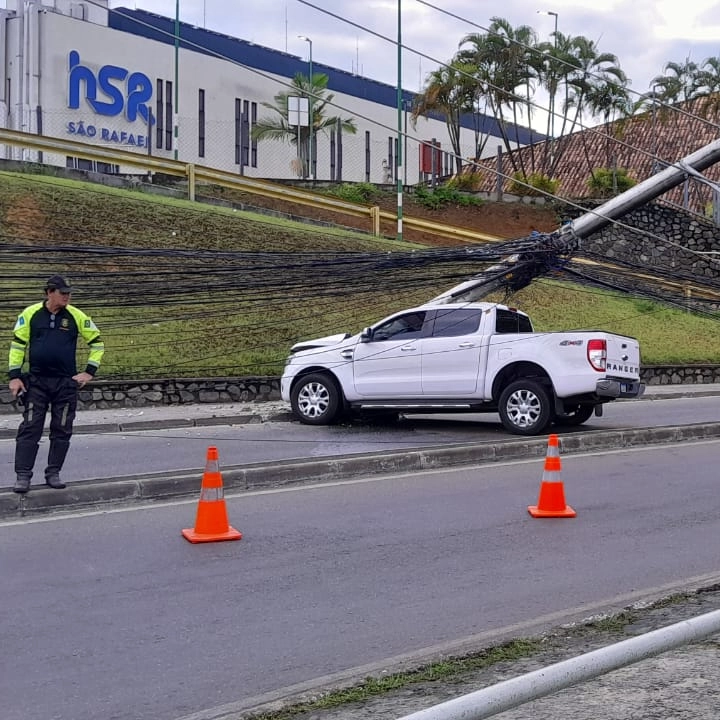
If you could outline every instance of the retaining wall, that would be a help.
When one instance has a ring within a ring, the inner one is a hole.
[[[163,379],[140,381],[96,381],[79,392],[79,409],[86,410],[131,407],[209,403],[260,402],[280,399],[279,377],[248,377],[243,378],[195,379]],[[691,366],[655,366],[642,368],[641,376],[646,385],[703,384],[720,383],[720,366],[712,365]],[[15,404],[6,388],[0,391],[0,413],[16,412]]]
[[[650,270],[674,271],[699,278],[717,278],[720,270],[720,231],[712,221],[660,203],[650,203],[622,217],[622,224],[612,224],[582,242],[582,250],[597,253],[611,261],[616,258],[633,261]],[[574,209],[563,211],[569,219],[576,217],[583,211]],[[584,206],[591,209],[601,204],[584,202]]]

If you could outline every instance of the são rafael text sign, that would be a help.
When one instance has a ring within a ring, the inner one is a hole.
[[[121,116],[127,123],[138,123],[137,131],[119,130],[104,126],[101,121],[79,120],[68,122],[66,128],[68,134],[94,139],[114,144],[142,147],[146,147],[148,129],[153,121],[149,105],[153,95],[153,84],[148,76],[140,72],[131,72],[127,69],[116,65],[104,65],[96,72],[82,64],[79,52],[73,49],[69,54],[68,97],[68,108],[78,111],[84,103],[98,116],[110,118]]]

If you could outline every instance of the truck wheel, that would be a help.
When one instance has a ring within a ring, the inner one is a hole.
[[[551,402],[548,392],[542,384],[530,379],[522,379],[513,382],[504,389],[500,396],[498,411],[505,429],[514,434],[525,435],[536,435],[542,433],[552,420],[552,409]]]
[[[578,405],[573,408],[555,416],[554,423],[558,425],[573,426],[579,426],[588,420],[592,415],[594,411],[594,405],[586,405]]]
[[[323,373],[313,373],[302,377],[298,380],[292,390],[291,397],[291,407],[294,413],[302,423],[313,425],[325,425],[330,424],[337,418],[341,405],[341,396],[335,380]]]

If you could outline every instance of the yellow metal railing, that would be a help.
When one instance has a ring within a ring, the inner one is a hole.
[[[134,167],[144,172],[152,171],[185,178],[188,185],[188,199],[195,200],[197,183],[212,184],[273,199],[286,201],[340,214],[369,219],[370,231],[377,237],[381,232],[381,221],[396,221],[395,215],[380,209],[335,198],[322,194],[298,189],[270,181],[241,176],[234,173],[156,156],[83,143],[78,141],[25,133],[13,130],[0,128],[0,144],[23,148],[39,152],[62,154],[84,159]],[[459,238],[472,242],[483,242],[499,240],[500,238],[470,230],[405,216],[403,220],[404,227],[447,237]]]

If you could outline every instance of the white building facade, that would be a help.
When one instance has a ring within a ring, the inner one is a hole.
[[[291,80],[297,73],[308,75],[308,62],[302,58],[180,22],[177,35],[174,19],[130,8],[107,9],[107,0],[80,3],[72,0],[9,0],[7,10],[0,10],[0,127],[168,158],[261,178],[290,179],[300,176],[296,145],[286,140],[252,140],[250,131],[259,118],[279,116],[262,103],[274,104],[277,93],[291,92]],[[312,72],[328,75],[328,93],[335,96],[324,114],[354,121],[357,133],[342,132],[334,125],[313,137],[314,157],[310,175],[318,180],[396,182],[398,161],[397,88],[317,63]],[[420,118],[415,128],[409,120],[411,93],[403,93],[401,116],[402,181],[413,185],[431,165],[439,175],[452,173],[454,166],[444,120]],[[0,158],[25,160],[111,172],[132,172],[126,168],[46,153],[42,156],[0,144]],[[469,122],[462,132],[463,157],[474,156],[475,134]],[[519,145],[541,139],[524,128],[518,128]],[[435,140],[442,150],[431,154],[421,144]],[[493,118],[484,118],[491,135],[497,134]],[[487,142],[488,154],[494,154],[500,140]]]

